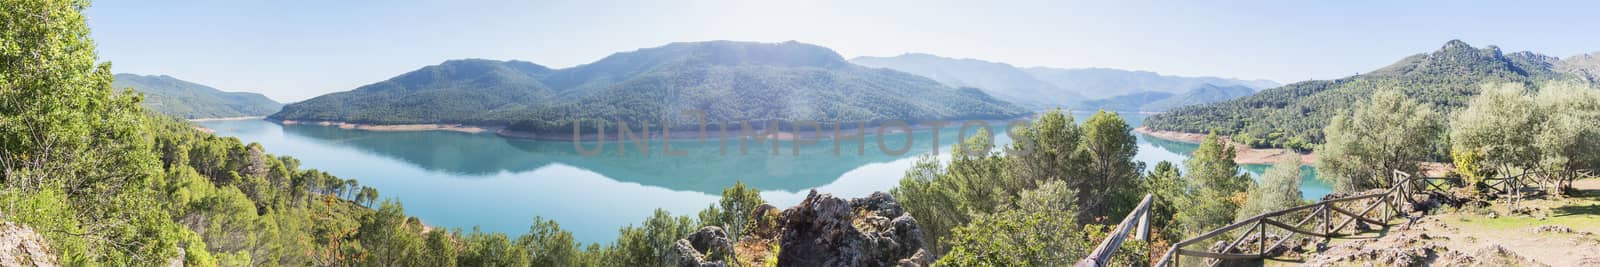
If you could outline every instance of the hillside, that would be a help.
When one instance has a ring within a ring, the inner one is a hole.
[[[482,113],[515,105],[539,102],[554,93],[538,80],[548,74],[550,69],[529,62],[474,59],[448,61],[403,74],[387,80],[359,87],[351,91],[332,93],[285,106],[282,110],[269,118],[317,121],[337,121],[361,123],[386,124],[473,123]]]
[[[1090,110],[1099,109],[1132,112],[1162,112],[1178,107],[1221,102],[1253,94],[1256,90],[1243,86],[1219,86],[1208,84],[1204,84],[1181,94],[1151,91],[1132,93],[1109,98],[1086,101],[1080,104],[1077,108]]]
[[[1092,110],[1105,110],[1127,112],[1135,112],[1146,111],[1143,107],[1144,105],[1169,99],[1174,97],[1174,94],[1165,92],[1138,92],[1116,96],[1104,99],[1100,99],[1085,101],[1075,107],[1075,109]]]
[[[241,92],[225,92],[211,87],[182,80],[166,75],[141,75],[124,73],[115,75],[113,84],[115,88],[131,88],[145,95],[145,107],[163,114],[186,119],[241,117],[248,116],[264,116],[278,111],[283,105],[260,94]]]
[[[1577,55],[1558,61],[1555,65],[1556,71],[1564,73],[1569,73],[1591,82],[1600,82],[1600,51],[1594,53]]]
[[[600,119],[658,123],[668,116],[674,125],[694,125],[698,120],[681,113],[690,110],[706,111],[709,121],[782,119],[828,121],[870,121],[896,119],[1008,118],[1023,115],[1025,110],[974,89],[953,88],[923,77],[891,70],[869,68],[851,64],[828,48],[795,42],[767,43],[714,41],[671,44],[614,54],[595,62],[569,68],[553,70],[521,61],[455,60],[407,73],[386,81],[291,104],[269,118],[283,120],[338,121],[371,124],[409,124],[452,123],[507,127],[513,131],[537,133],[570,133],[573,119]]]
[[[1395,88],[1412,98],[1428,103],[1446,112],[1464,105],[1470,96],[1476,95],[1482,84],[1496,82],[1529,83],[1548,80],[1577,78],[1583,64],[1529,52],[1504,53],[1497,47],[1475,48],[1458,40],[1451,40],[1436,51],[1410,56],[1372,72],[1333,80],[1317,80],[1300,82],[1262,91],[1250,96],[1214,104],[1179,108],[1144,120],[1145,126],[1156,130],[1198,133],[1214,130],[1221,134],[1235,135],[1235,140],[1244,140],[1256,146],[1306,149],[1322,140],[1321,130],[1338,110],[1349,108],[1379,88]]]
[[[893,57],[857,57],[849,61],[864,66],[886,68],[924,76],[951,86],[979,88],[996,97],[1008,101],[1033,108],[1048,108],[1071,105],[1090,99],[1076,92],[1062,90],[1054,85],[1037,79],[1020,69],[1008,64],[971,59],[956,59],[918,53],[911,53]]]
[[[1166,111],[1171,109],[1185,106],[1207,104],[1230,100],[1254,94],[1256,90],[1249,87],[1237,85],[1229,86],[1220,86],[1209,84],[1205,84],[1178,95],[1155,102],[1148,103],[1141,106],[1144,111]]]

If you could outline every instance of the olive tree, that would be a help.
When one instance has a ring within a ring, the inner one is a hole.
[[[1539,157],[1537,165],[1555,184],[1558,190],[1569,188],[1571,181],[1579,177],[1581,171],[1594,171],[1600,168],[1600,136],[1600,96],[1600,92],[1592,84],[1566,83],[1545,83],[1534,98],[1539,114],[1544,115],[1544,120],[1533,138],[1532,145],[1537,149]]]
[[[1475,153],[1482,156],[1480,164],[1503,172],[1514,168],[1527,169],[1536,169],[1540,154],[1534,143],[1543,118],[1531,97],[1524,94],[1525,89],[1521,85],[1511,84],[1485,85],[1481,94],[1473,98],[1466,108],[1456,113],[1451,122],[1450,138],[1452,150],[1458,154]]]
[[[1343,192],[1388,187],[1391,170],[1416,174],[1420,169],[1419,163],[1428,159],[1428,154],[1439,142],[1438,138],[1444,130],[1444,125],[1439,114],[1430,106],[1409,98],[1395,90],[1381,90],[1374,93],[1369,100],[1351,110],[1335,116],[1324,130],[1325,142],[1318,150],[1317,168],[1319,178],[1334,185],[1336,190]]]

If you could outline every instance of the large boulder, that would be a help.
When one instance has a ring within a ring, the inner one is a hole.
[[[715,226],[707,226],[685,238],[678,240],[671,249],[670,259],[676,266],[695,267],[729,266],[725,259],[730,259],[733,252],[733,243],[722,228]]]
[[[922,252],[922,234],[916,220],[903,210],[895,199],[886,193],[878,192],[869,196],[848,201],[812,190],[800,204],[782,212],[779,263],[786,266],[909,266],[926,265],[928,260],[926,256],[916,256]]]

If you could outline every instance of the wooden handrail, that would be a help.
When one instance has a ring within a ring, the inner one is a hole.
[[[1351,223],[1357,221],[1388,226],[1386,222],[1365,216],[1380,206],[1385,207],[1385,212],[1391,210],[1398,211],[1397,202],[1411,194],[1412,190],[1437,190],[1442,188],[1430,185],[1417,186],[1414,182],[1432,180],[1447,180],[1451,178],[1421,177],[1414,177],[1404,172],[1394,171],[1391,187],[1383,192],[1321,201],[1315,203],[1259,214],[1240,221],[1173,244],[1154,266],[1168,266],[1176,264],[1179,256],[1191,256],[1221,260],[1259,259],[1267,257],[1268,248],[1265,238],[1268,226],[1287,231],[1289,235],[1282,238],[1270,247],[1279,246],[1297,234],[1327,238],[1339,235],[1338,232]],[[1245,254],[1225,253],[1240,244],[1250,233],[1244,234],[1223,248],[1224,253],[1185,250],[1181,248],[1248,226],[1252,226],[1262,243],[1256,254]],[[1378,198],[1378,201],[1357,212],[1338,207],[1334,204],[1370,199]],[[1294,225],[1289,225],[1271,218],[1312,209],[1307,216]],[[1306,223],[1319,218],[1322,220],[1322,232],[1299,229]],[[1335,213],[1348,217],[1335,228],[1333,218]]]
[[[1147,194],[1133,211],[1131,211],[1103,241],[1088,255],[1084,259],[1079,261],[1075,266],[1086,267],[1099,267],[1104,266],[1109,263],[1112,256],[1125,240],[1129,231],[1133,228],[1138,228],[1137,238],[1143,241],[1148,241],[1149,230],[1148,225],[1148,214],[1149,208],[1153,200],[1153,194]]]

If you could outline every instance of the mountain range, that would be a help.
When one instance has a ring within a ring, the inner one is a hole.
[[[1397,89],[1412,98],[1430,104],[1446,113],[1465,105],[1471,96],[1476,95],[1483,84],[1497,82],[1523,83],[1575,79],[1594,81],[1600,66],[1595,54],[1575,56],[1565,59],[1528,52],[1505,53],[1495,46],[1476,48],[1458,40],[1451,40],[1435,51],[1413,55],[1371,72],[1333,80],[1316,80],[1300,82],[1261,91],[1253,95],[1218,103],[1177,108],[1144,120],[1145,126],[1157,130],[1198,133],[1213,131],[1262,146],[1310,149],[1311,144],[1322,142],[1322,129],[1334,115],[1363,101],[1376,89]]]
[[[278,111],[283,105],[260,94],[244,92],[225,92],[208,86],[182,80],[166,75],[141,75],[124,73],[114,75],[113,88],[131,88],[145,96],[143,104],[146,108],[167,115],[187,119],[222,118],[256,116],[264,116]]]
[[[779,119],[793,121],[857,121],[959,119],[995,119],[1022,116],[1028,111],[976,89],[947,86],[924,77],[898,71],[865,67],[850,63],[829,48],[796,42],[770,43],[713,41],[677,43],[613,54],[598,61],[564,69],[553,69],[529,62],[474,59],[451,60],[348,91],[329,94],[287,105],[270,120],[331,121],[371,124],[463,124],[506,127],[515,131],[537,133],[571,133],[575,121],[589,122],[598,120],[659,123],[665,121],[682,126],[695,126],[698,118],[682,114],[691,110],[704,111],[708,122]]]
[[[1253,89],[1258,89],[1279,86],[1275,82],[1264,80],[1241,80],[1210,77],[1187,77],[1162,75],[1152,72],[1101,68],[1069,69],[1041,67],[1019,68],[1009,64],[972,59],[958,59],[918,53],[910,53],[892,57],[855,57],[851,62],[867,66],[887,68],[925,76],[952,86],[980,88],[999,98],[1033,108],[1067,107],[1077,109],[1085,108],[1092,109],[1105,100],[1114,102],[1138,99],[1157,101],[1166,99],[1147,99],[1161,94],[1148,94],[1152,92],[1166,93],[1169,97],[1184,94],[1192,90],[1210,86],[1215,87],[1241,86]],[[1207,103],[1226,99],[1203,99],[1195,101]],[[1117,101],[1109,98],[1123,97]]]

